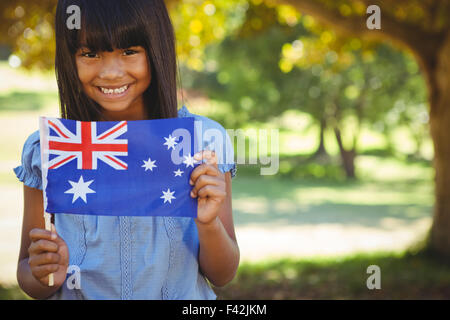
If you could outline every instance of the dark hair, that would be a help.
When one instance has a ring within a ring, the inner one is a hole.
[[[56,45],[55,69],[59,91],[61,118],[83,121],[104,121],[101,111],[101,106],[86,95],[79,79],[75,59],[75,53],[85,44],[90,50],[96,52],[127,48],[133,46],[141,46],[145,48],[150,66],[152,79],[149,87],[144,93],[144,102],[148,112],[149,119],[170,118],[177,117],[177,94],[176,90],[177,70],[175,47],[175,38],[172,24],[163,0],[58,0],[55,23]],[[69,29],[66,24],[66,19],[71,16],[67,12],[67,6],[76,5],[81,9],[81,30]]]

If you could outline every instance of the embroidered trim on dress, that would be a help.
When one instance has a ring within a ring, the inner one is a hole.
[[[120,241],[121,277],[121,300],[132,300],[131,275],[131,261],[130,226],[130,217],[126,216],[119,216]]]
[[[175,229],[173,217],[163,217],[166,230],[169,241],[169,259],[167,276],[165,280],[164,284],[162,288],[162,299],[164,300],[173,299],[173,298],[170,293],[169,288],[170,273],[173,265],[173,261],[175,253],[175,245],[178,245],[174,242],[173,238]]]

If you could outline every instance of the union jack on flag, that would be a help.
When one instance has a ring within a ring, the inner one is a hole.
[[[116,156],[128,156],[128,141],[125,139],[117,139],[127,131],[127,121],[120,122],[104,132],[98,133],[96,122],[76,122],[76,133],[74,134],[63,125],[60,120],[55,119],[47,121],[49,126],[58,136],[49,136],[49,154],[58,155],[49,162],[49,169],[56,169],[75,159],[77,160],[77,169],[97,169],[97,161],[101,160],[112,167],[118,170],[127,170],[127,163]]]
[[[172,216],[197,217],[197,200],[190,197],[191,186],[189,184],[190,174],[197,164],[192,155],[198,151],[195,143],[194,118],[190,117],[151,120],[86,122],[56,118],[40,117],[40,138],[44,208],[47,213],[63,213],[120,216]]]

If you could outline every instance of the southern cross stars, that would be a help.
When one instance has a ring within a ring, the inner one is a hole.
[[[190,166],[194,167],[194,163],[198,162],[195,160],[194,159],[189,153],[188,156],[184,156],[185,158],[186,159],[182,162],[186,164],[186,168]]]
[[[85,183],[82,176],[81,175],[78,182],[74,182],[69,180],[70,185],[71,184],[72,188],[64,192],[65,193],[69,193],[73,194],[73,198],[72,203],[73,203],[79,198],[80,198],[86,203],[87,203],[86,194],[91,193],[96,193],[95,191],[89,188],[89,185],[95,180],[91,180],[86,182]]]
[[[176,198],[172,195],[176,192],[174,191],[170,191],[170,189],[169,187],[167,191],[161,191],[163,192],[163,196],[159,197],[163,199],[165,204],[168,200],[168,202],[171,203],[171,200]]]
[[[185,172],[183,170],[182,172],[179,168],[177,171],[172,171],[175,173],[175,177],[180,176],[180,177],[183,175],[181,174]]]
[[[164,137],[164,139],[167,141],[163,144],[168,146],[168,151],[171,147],[174,151],[175,148],[175,145],[178,143],[174,141],[178,138],[176,137],[172,137],[169,133],[169,137],[168,138]]]
[[[178,137],[173,137],[170,133],[168,137],[164,137],[166,142],[162,145],[167,145],[167,150],[175,150],[175,145],[177,145],[176,139],[177,141]],[[169,187],[166,191],[162,190],[163,195],[160,198],[164,200],[164,203],[168,202],[172,203],[171,201],[176,198],[174,195],[175,191],[171,191]],[[185,156],[183,162],[186,166],[186,168],[190,167],[194,167],[194,164],[198,162],[189,154]],[[157,167],[155,164],[156,160],[152,161],[149,157],[148,160],[143,160],[144,164],[140,167],[145,167],[145,171],[149,170],[153,171],[153,167]],[[175,177],[182,177],[183,171],[182,172],[179,167],[176,171],[173,171]]]
[[[149,168],[152,172],[153,171],[153,167],[157,167],[154,163],[157,161],[155,160],[151,161],[151,159],[150,157],[147,161],[143,160],[144,161],[144,165],[140,166],[145,168],[145,170],[146,172]]]

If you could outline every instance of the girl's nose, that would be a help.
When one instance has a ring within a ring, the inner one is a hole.
[[[102,67],[99,74],[99,78],[109,80],[116,79],[124,77],[125,73],[121,65],[120,60],[116,59],[105,59]]]

